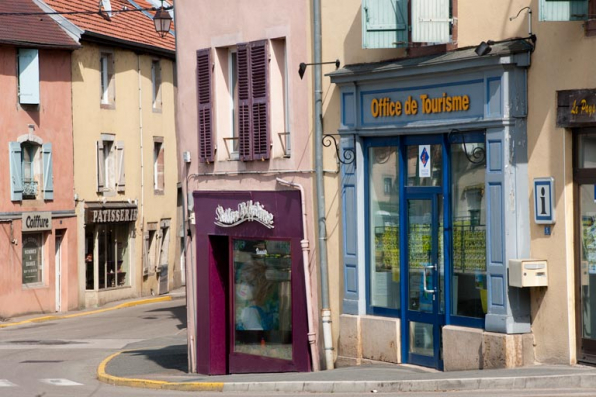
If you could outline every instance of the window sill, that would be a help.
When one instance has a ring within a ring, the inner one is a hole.
[[[423,46],[413,46],[407,47],[407,57],[410,58],[441,54],[458,49],[457,42],[452,42],[450,43],[433,45]]]
[[[102,109],[112,110],[115,109],[115,104],[111,103],[101,103],[100,106],[101,110]]]
[[[48,286],[42,282],[37,282],[39,283],[22,284],[22,290],[29,290],[36,289],[36,290],[40,289],[44,289],[48,288]]]
[[[158,195],[163,196],[165,194],[164,191],[165,190],[154,190],[154,195]]]
[[[161,114],[162,112],[162,108],[160,107],[152,107],[153,114],[154,113],[156,113]]]

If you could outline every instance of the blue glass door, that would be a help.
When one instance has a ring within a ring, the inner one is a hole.
[[[408,363],[442,369],[441,344],[441,329],[444,324],[444,276],[442,195],[435,193],[417,193],[408,195],[406,202],[407,218],[407,251],[406,255],[407,283],[406,336]]]

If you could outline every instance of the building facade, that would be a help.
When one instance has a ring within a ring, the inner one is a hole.
[[[296,72],[299,62],[310,62],[309,8],[307,2],[287,2],[265,1],[256,4],[237,1],[216,3],[204,1],[178,1],[176,6],[178,41],[178,78],[188,83],[178,87],[179,152],[187,196],[187,265],[189,270],[187,279],[190,367],[192,371],[210,374],[232,372],[305,371],[312,367],[312,351],[318,352],[318,310],[313,201],[314,172],[309,80],[301,80]]]
[[[78,269],[76,252],[77,248],[76,216],[73,195],[73,158],[70,63],[73,51],[80,47],[78,43],[65,34],[52,19],[43,20],[33,16],[13,17],[4,18],[0,54],[0,80],[4,91],[0,103],[0,124],[2,128],[0,159],[5,166],[0,174],[0,227],[4,236],[0,241],[0,248],[4,254],[2,263],[3,275],[0,279],[0,317],[5,318],[30,313],[46,313],[66,311],[78,308],[79,292],[77,286]],[[41,11],[32,1],[24,1],[0,6],[0,11],[8,13],[33,13]]]
[[[122,1],[100,2],[100,14],[66,14],[84,8],[95,9],[98,2],[91,1],[72,3],[45,1],[47,10],[63,12],[65,16],[56,16],[66,31],[81,43],[82,48],[74,53],[71,66],[73,79],[72,88],[75,180],[74,189],[78,219],[77,231],[79,239],[78,251],[80,307],[91,307],[126,298],[162,294],[182,284],[178,223],[178,182],[174,104],[175,82],[175,46],[172,32],[162,39],[155,32],[151,15],[148,11],[118,12],[129,9],[149,9],[152,5],[143,1]]]
[[[323,58],[343,60],[344,68],[328,74],[332,100],[325,104],[325,128],[336,129],[343,139],[343,152],[356,153],[356,161],[342,167],[341,179],[327,183],[326,190],[339,189],[343,200],[337,221],[345,232],[329,236],[344,248],[336,270],[341,276],[338,361],[356,364],[371,360],[418,364],[448,370],[509,367],[539,363],[573,364],[593,361],[591,270],[593,175],[591,160],[593,84],[589,58],[593,44],[592,1],[519,1],[484,4],[457,2],[387,2],[387,8],[373,1],[361,0],[325,6],[322,26],[333,26],[337,34],[323,36]]]

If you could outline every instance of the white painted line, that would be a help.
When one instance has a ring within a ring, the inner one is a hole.
[[[57,386],[79,386],[83,384],[75,382],[67,379],[40,379],[41,382]]]
[[[14,387],[17,386],[13,383],[5,379],[0,379],[0,387]]]

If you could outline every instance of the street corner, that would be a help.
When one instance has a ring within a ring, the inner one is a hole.
[[[222,382],[175,382],[147,379],[117,376],[108,373],[106,369],[109,363],[113,360],[118,358],[123,353],[132,352],[135,350],[127,350],[114,353],[102,361],[97,370],[97,379],[101,382],[116,386],[122,386],[138,388],[165,390],[190,391],[217,391],[222,392],[224,385]]]

